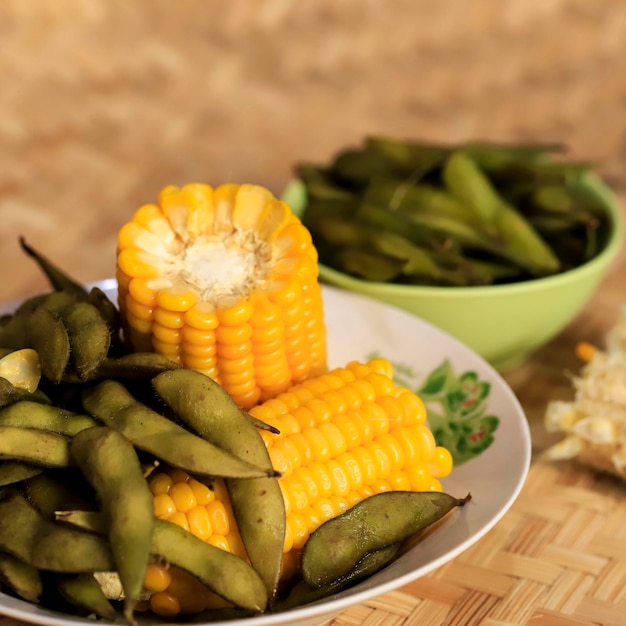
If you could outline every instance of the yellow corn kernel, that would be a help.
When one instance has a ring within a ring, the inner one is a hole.
[[[206,589],[197,579],[190,574],[177,568],[171,568],[171,582],[166,591],[173,596],[179,601],[180,607],[180,612],[184,614],[195,614],[205,609]]]
[[[172,594],[166,591],[159,591],[150,595],[150,607],[152,611],[158,615],[169,617],[177,615],[181,612],[181,606],[179,600]]]
[[[452,469],[453,463],[453,459],[450,451],[446,448],[441,446],[437,446],[433,455],[428,464],[430,470],[433,477],[443,477],[448,476]]]
[[[190,529],[189,522],[185,513],[180,511],[176,511],[176,512],[170,515],[167,520],[179,526],[185,530],[189,531]]]
[[[152,341],[152,346],[158,348],[160,354],[178,362],[180,361],[180,346],[178,343],[174,343],[160,340],[153,336]]]
[[[590,362],[593,358],[597,352],[597,348],[592,344],[588,342],[581,341],[576,344],[575,349],[575,353],[578,358],[585,362]]]
[[[152,313],[154,322],[162,326],[173,329],[180,329],[185,325],[183,314],[177,311],[170,311],[157,306]]]
[[[162,519],[167,519],[176,512],[176,506],[172,498],[166,493],[158,493],[154,495],[153,501],[154,507],[154,512],[156,517]]]
[[[207,509],[211,522],[212,527],[214,532],[225,537],[229,534],[234,523],[231,510],[225,506],[224,501],[216,499],[207,504]]]
[[[177,510],[186,513],[196,506],[197,502],[193,491],[187,482],[179,482],[171,486],[169,491],[169,495],[172,499],[175,505]]]
[[[130,314],[136,318],[148,322],[151,329],[151,322],[154,316],[154,307],[147,306],[132,298],[128,297],[126,299],[125,310],[127,314]]]
[[[191,489],[196,500],[197,506],[205,507],[215,499],[215,494],[208,486],[189,476],[187,483]]]
[[[309,233],[284,202],[277,200],[268,190],[258,186],[228,184],[215,188],[202,184],[190,184],[180,188],[170,185],[160,191],[157,203],[141,206],[118,233],[118,298],[128,344],[132,350],[150,350],[169,356],[186,367],[201,371],[218,381],[243,408],[247,409],[326,369],[326,337],[321,289],[317,277],[317,256]]]
[[[120,251],[118,255],[118,265],[120,270],[129,277],[133,278],[137,277],[142,278],[153,278],[159,276],[164,268],[163,263],[157,255],[146,252],[138,248],[125,248]]]
[[[149,592],[165,591],[170,585],[172,578],[168,566],[160,563],[150,563],[147,567],[144,582],[144,586]]]
[[[355,363],[297,384],[273,398],[251,408],[250,414],[280,429],[279,434],[260,431],[275,469],[281,472],[279,483],[285,504],[286,528],[283,549],[283,575],[286,580],[298,572],[300,552],[309,537],[323,522],[340,514],[371,495],[393,490],[441,491],[440,478],[448,475],[452,469],[452,457],[447,449],[437,445],[426,423],[424,404],[408,390],[394,385],[390,364],[377,358],[372,363]],[[160,471],[150,479],[156,508],[168,510],[169,520],[187,525],[190,531],[213,545],[247,558],[223,480],[216,480],[210,488],[179,470],[168,469],[163,472],[170,478],[159,477]],[[165,591],[178,599],[182,611],[191,606],[186,590],[176,590],[176,585],[170,585]],[[167,497],[176,509],[173,514],[160,502]],[[195,497],[195,504],[191,505],[190,491]]]
[[[151,491],[153,495],[163,494],[167,494],[169,490],[173,483],[173,481],[169,475],[164,473],[159,472],[154,476],[150,478],[149,484]]]

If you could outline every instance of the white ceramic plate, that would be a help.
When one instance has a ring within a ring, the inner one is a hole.
[[[461,553],[481,538],[502,518],[520,492],[529,468],[531,444],[527,420],[515,395],[495,370],[471,350],[441,330],[405,312],[365,297],[324,286],[330,366],[342,366],[352,360],[365,360],[373,355],[383,356],[394,363],[399,382],[416,391],[425,400],[432,424],[436,423],[462,462],[442,481],[444,490],[460,498],[471,492],[472,500],[416,546],[375,576],[320,603],[279,614],[271,614],[226,622],[231,626],[273,626],[291,624],[309,626],[322,624],[347,608],[404,585],[434,570]],[[0,613],[23,621],[54,626],[69,626],[93,621],[56,613],[0,593]],[[116,285],[114,279],[97,283],[115,301]],[[12,305],[6,305],[0,312],[10,310]]]

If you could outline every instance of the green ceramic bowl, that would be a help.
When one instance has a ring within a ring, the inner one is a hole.
[[[557,335],[578,315],[589,300],[621,248],[624,238],[624,219],[621,206],[611,190],[597,178],[590,175],[586,181],[590,189],[600,198],[611,218],[612,229],[610,238],[602,252],[586,264],[554,276],[507,285],[460,287],[412,286],[364,281],[325,266],[320,266],[320,277],[323,282],[382,301],[406,310],[446,331],[460,340],[492,364],[498,371],[504,371],[523,362],[528,355]],[[306,200],[304,186],[298,181],[293,181],[282,196],[297,214],[302,211]]]

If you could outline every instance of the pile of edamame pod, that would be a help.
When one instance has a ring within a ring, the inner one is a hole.
[[[40,265],[53,289],[25,300],[14,312],[0,319],[0,582],[2,591],[57,611],[136,624],[146,567],[155,560],[183,569],[229,603],[230,607],[195,616],[192,621],[214,621],[284,610],[325,597],[378,571],[400,554],[404,541],[442,518],[470,498],[457,499],[445,493],[388,492],[372,496],[316,529],[306,544],[302,556],[302,579],[284,594],[277,593],[283,545],[284,505],[277,479],[258,429],[271,428],[240,409],[219,385],[203,374],[182,368],[159,354],[125,352],[118,311],[101,290],[84,288],[21,239],[22,249]],[[246,560],[202,541],[176,524],[155,518],[147,477],[160,464],[181,468],[206,484],[221,476],[237,488],[230,491],[240,532],[258,545],[254,558]],[[119,583],[120,593],[105,592],[111,575]]]
[[[396,140],[384,137],[368,137],[362,146],[343,150],[324,164],[299,163],[295,172],[305,187],[307,199],[302,216],[324,265],[362,279],[379,282],[423,285],[468,286],[510,283],[556,274],[581,265],[598,254],[606,244],[609,226],[608,215],[588,186],[591,163],[556,158],[565,150],[559,144],[513,145],[479,142],[444,145]]]

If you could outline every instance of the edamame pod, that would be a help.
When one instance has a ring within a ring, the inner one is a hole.
[[[25,497],[48,519],[55,519],[57,510],[76,509],[83,509],[94,510],[96,506],[89,486],[80,472],[75,467],[67,470],[50,471],[38,475],[26,481],[22,487]]]
[[[181,527],[168,521],[157,519],[154,527],[152,550],[155,556],[160,556],[172,565],[187,571],[218,595],[238,607],[260,613],[265,610],[268,600],[266,587],[257,572],[245,561],[239,557],[214,546],[196,537]]]
[[[70,350],[69,337],[59,314],[40,303],[33,308],[26,306],[16,311],[6,324],[0,327],[0,345],[13,349],[32,348],[38,353],[43,376],[55,383],[60,382],[69,360]]]
[[[54,519],[59,522],[66,523],[82,530],[103,535],[107,533],[108,529],[108,525],[106,520],[100,511],[71,510],[63,510],[59,511],[55,511],[55,515]]]
[[[262,438],[247,416],[237,405],[226,391],[208,376],[189,369],[180,369],[162,373],[153,379],[152,384],[158,395],[183,422],[205,439],[236,456],[265,469],[272,469],[270,458]],[[280,575],[285,535],[285,517],[284,500],[277,478],[258,478],[246,480],[228,479],[226,483],[238,528],[250,561],[265,583],[270,599],[275,595]]]
[[[116,568],[107,540],[95,534],[84,532],[72,527],[48,520],[15,489],[7,489],[0,492],[0,550],[12,555],[40,570],[72,573],[106,571],[112,571]]]
[[[387,207],[393,211],[403,210],[411,212],[432,213],[436,215],[442,215],[465,222],[471,222],[471,215],[468,211],[466,206],[449,193],[444,190],[425,183],[413,184],[405,181],[389,180],[373,181],[363,196],[365,202],[378,204]]]
[[[84,429],[98,425],[97,421],[89,416],[72,412],[57,406],[43,404],[27,400],[22,400],[0,409],[0,426],[12,426],[49,431],[63,435],[72,436]]]
[[[2,461],[0,464],[0,487],[11,485],[23,481],[40,474],[44,471],[42,467],[31,465],[27,463],[16,461]]]
[[[214,592],[240,609],[244,609],[256,613],[261,612],[266,608],[268,600],[267,589],[256,570],[240,557],[216,547],[196,537],[181,527],[165,520],[155,519],[150,553],[153,558],[165,560],[169,564],[189,572]],[[58,512],[57,518],[60,522],[98,534],[106,534],[106,523],[102,513],[85,511]]]
[[[428,172],[435,168],[440,166],[448,153],[448,148],[442,145],[421,143],[421,144],[394,140],[390,138],[370,136],[365,139],[366,149],[372,150],[388,156],[393,159],[396,164],[405,171],[412,172],[416,171],[422,173]]]
[[[0,426],[0,459],[16,460],[45,467],[66,467],[70,464],[69,441],[65,436],[50,432],[13,426]]]
[[[86,410],[107,425],[118,430],[136,447],[152,454],[159,459],[194,474],[209,476],[252,478],[277,475],[273,470],[258,467],[239,458],[179,426],[170,420],[137,401],[121,383],[111,380],[105,380],[86,390],[83,396],[83,405]]]
[[[403,263],[396,259],[391,259],[382,255],[373,253],[363,250],[351,248],[345,248],[337,253],[336,262],[338,268],[349,274],[361,277],[374,282],[385,282],[392,281],[402,273]]]
[[[269,432],[275,434],[280,434],[280,430],[274,426],[263,421],[248,413],[245,414],[247,418],[255,428]]]
[[[67,330],[70,343],[72,363],[80,380],[84,381],[89,380],[91,376],[108,354],[111,341],[111,332],[106,322],[96,307],[88,302],[76,302],[62,314],[62,320]]]
[[[441,492],[422,492],[396,491],[379,493],[363,500],[344,513],[324,523],[313,532],[305,544],[302,555],[302,576],[308,585],[315,588],[330,584],[347,576],[366,554],[403,541],[441,519],[453,509],[466,503],[471,498],[458,499]]]
[[[241,458],[252,453],[251,450],[264,451],[254,463],[270,470],[271,463],[262,439],[245,414],[226,391],[217,383],[209,377],[197,371],[189,369],[177,369],[161,373],[152,380],[152,385],[158,395],[182,421],[203,438]]]
[[[38,602],[42,592],[42,584],[41,577],[38,570],[32,566],[9,554],[0,551],[0,586],[4,584],[25,600],[35,603]]]
[[[0,407],[4,407],[23,400],[28,400],[40,403],[49,404],[50,402],[49,398],[42,392],[38,389],[33,392],[28,391],[15,386],[11,382],[4,378],[0,377]]]
[[[106,597],[97,581],[91,573],[84,573],[72,575],[57,575],[55,578],[56,587],[60,594],[67,602],[80,610],[88,614],[92,614],[112,622],[117,621],[117,613],[112,605]]]
[[[348,587],[374,574],[379,571],[393,560],[400,550],[401,544],[396,543],[366,554],[347,575],[340,579],[323,586],[312,588],[304,580],[300,581],[292,588],[287,597],[276,606],[274,610],[283,611],[323,599]]]
[[[495,239],[500,238],[503,243],[503,248],[518,264],[536,274],[553,273],[559,269],[559,259],[521,214],[505,203],[487,177],[469,157],[461,152],[455,152],[447,159],[442,176],[448,189],[458,198],[466,203],[476,216],[484,232]]]
[[[34,259],[47,278],[54,290],[61,291],[67,291],[81,297],[86,297],[87,293],[83,286],[78,283],[54,264],[50,260],[40,253],[27,243],[24,237],[20,237],[19,241],[22,249],[27,255]]]
[[[162,372],[182,367],[179,364],[167,357],[156,353],[144,352],[128,353],[118,357],[107,357],[102,361],[97,369],[92,375],[91,379],[105,379],[110,378],[126,380],[147,380],[152,378]]]
[[[98,287],[92,287],[88,294],[88,302],[96,307],[107,324],[112,334],[112,337],[117,338],[117,334],[121,328],[121,317],[118,309],[102,290]]]
[[[447,188],[457,199],[465,204],[475,217],[484,231],[492,236],[498,236],[498,231],[496,225],[496,221],[501,209],[502,201],[473,160],[461,151],[454,151],[447,159],[443,168],[442,177]]]
[[[392,175],[397,168],[397,166],[393,159],[384,153],[367,150],[345,150],[338,154],[331,165],[331,170],[333,177],[340,180],[349,186],[359,189],[364,188],[372,178],[383,177]]]
[[[53,383],[58,383],[62,380],[63,374],[69,362],[70,354],[70,342],[67,330],[60,316],[43,306],[39,306],[29,317],[28,347],[35,349],[39,355],[43,375]]]
[[[108,538],[125,596],[125,617],[129,623],[133,622],[133,612],[140,595],[149,559],[155,517],[152,496],[133,445],[119,432],[106,426],[85,429],[74,436],[69,444],[72,456],[88,481],[95,490],[108,523]]]

